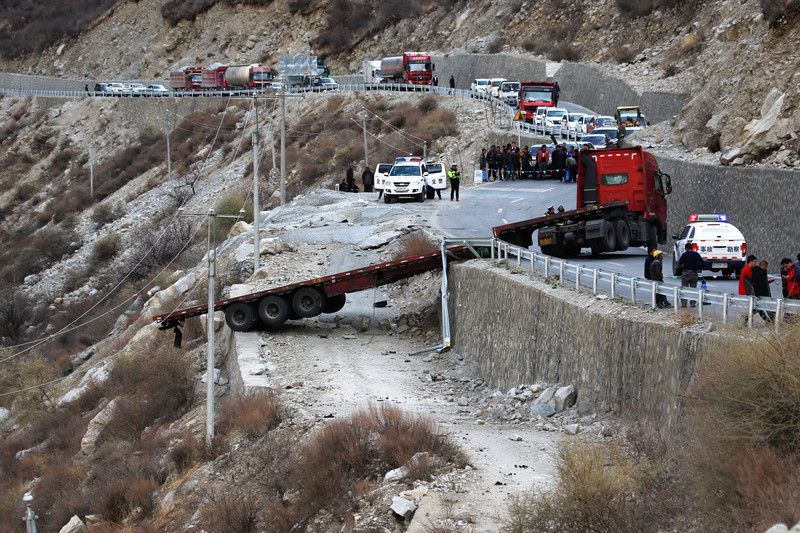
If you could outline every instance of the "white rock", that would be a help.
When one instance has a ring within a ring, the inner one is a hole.
[[[0,407],[0,424],[4,422],[9,418],[10,414],[10,413],[9,409],[2,407]]]
[[[512,441],[521,441],[523,440],[521,436],[516,434],[512,434],[507,438]]]
[[[413,502],[394,495],[391,507],[392,511],[403,518],[407,519],[412,517],[417,508]]]
[[[77,516],[73,516],[67,524],[60,529],[59,533],[78,533],[85,532],[86,528],[84,522]]]
[[[81,450],[86,455],[91,455],[96,449],[101,435],[106,426],[112,418],[115,412],[117,403],[117,398],[115,398],[104,407],[89,423],[85,434],[81,441]]]
[[[787,526],[781,523],[782,524],[777,524],[769,528],[765,533],[786,533],[790,532]]]

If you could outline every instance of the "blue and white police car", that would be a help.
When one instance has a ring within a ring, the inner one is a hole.
[[[704,270],[719,272],[725,277],[735,273],[737,278],[746,262],[747,246],[744,236],[734,225],[729,223],[727,215],[723,214],[692,214],[689,218],[689,223],[685,226],[680,234],[672,234],[675,241],[672,267],[674,276],[680,275],[679,259],[684,251],[687,243],[691,244],[693,250],[697,251],[702,257],[704,261]]]

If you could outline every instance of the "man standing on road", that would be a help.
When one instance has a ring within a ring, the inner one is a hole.
[[[553,93],[554,99],[554,105],[558,107],[558,103],[560,96],[560,88],[558,82],[556,81],[554,85],[554,89]]]
[[[648,246],[647,253],[647,257],[644,263],[644,279],[651,279],[650,274],[650,267],[654,259],[653,255],[654,249],[649,247]]]
[[[455,201],[459,201],[459,194],[460,172],[458,171],[456,163],[452,163],[449,171],[448,172],[448,177],[450,181],[451,187],[451,200],[452,202],[455,196]]]
[[[698,275],[702,269],[704,261],[701,255],[692,249],[692,244],[686,242],[685,251],[681,256],[679,260],[679,265],[682,269],[681,278],[681,283],[682,287],[690,287],[697,288]],[[681,307],[687,307],[687,299],[681,298]],[[691,300],[691,307],[696,307],[696,302]]]
[[[651,280],[656,282],[663,283],[663,267],[662,263],[663,257],[663,252],[659,250],[656,250],[653,255],[653,260],[650,266],[650,272]],[[670,304],[667,300],[666,296],[661,294],[656,294],[656,306],[660,308],[670,307]]]
[[[455,80],[453,75],[451,74],[449,81],[449,85],[450,89],[449,94],[451,94],[454,92],[451,90],[455,89]]]
[[[362,174],[362,178],[363,188],[364,192],[372,192],[374,183],[374,175],[370,168],[366,167]]]
[[[752,267],[756,265],[756,256],[751,255],[747,257],[747,261],[741,272],[739,281],[738,294],[741,295],[753,295],[752,284]]]
[[[542,145],[540,150],[537,154],[536,158],[537,164],[537,170],[536,175],[537,179],[543,179],[545,173],[549,162],[549,153],[547,152],[546,145]]]
[[[487,179],[490,181],[494,181],[496,177],[495,164],[495,160],[497,156],[497,152],[495,150],[495,145],[492,145],[486,157],[487,163]]]
[[[346,182],[347,192],[352,192],[355,186],[354,175],[354,169],[353,164],[350,164],[348,169],[346,173]]]
[[[479,157],[479,169],[482,171],[483,175],[482,177],[485,182],[488,178],[487,173],[487,153],[486,149],[482,149],[481,153]]]
[[[432,78],[432,85],[434,86],[438,86],[438,76],[434,75]]]
[[[751,270],[751,278],[755,297],[771,297],[771,293],[769,283],[773,283],[774,279],[769,279],[767,271],[768,265],[767,261],[761,261],[758,266],[753,266]],[[764,320],[764,321],[769,323],[774,320],[775,313],[771,311],[758,310],[758,312]]]

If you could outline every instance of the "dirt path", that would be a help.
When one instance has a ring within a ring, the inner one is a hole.
[[[426,336],[390,335],[380,332],[361,333],[348,326],[337,328],[334,323],[308,322],[267,339],[274,384],[286,390],[285,398],[290,404],[314,417],[340,419],[362,408],[388,402],[406,411],[430,417],[468,453],[472,467],[432,483],[422,500],[409,531],[426,531],[425,526],[447,515],[462,519],[466,531],[483,532],[499,532],[499,516],[505,514],[510,497],[532,489],[551,486],[553,481],[553,449],[561,434],[538,430],[531,422],[491,425],[481,423],[474,415],[482,398],[488,398],[490,391],[469,391],[458,387],[476,383],[479,378],[470,373],[469,366],[454,353],[409,355],[439,342],[432,332]]]

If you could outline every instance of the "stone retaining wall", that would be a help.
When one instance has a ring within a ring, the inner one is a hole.
[[[505,391],[520,384],[529,384],[541,381],[574,385],[578,392],[578,409],[582,412],[601,412],[612,410],[637,416],[648,415],[656,422],[668,426],[674,424],[681,405],[680,395],[690,383],[698,357],[721,346],[720,336],[707,332],[707,328],[681,328],[676,324],[670,324],[670,315],[576,293],[566,288],[555,287],[524,274],[515,274],[503,268],[494,267],[487,261],[471,261],[453,265],[448,269],[453,348],[475,365],[480,375],[493,386]]]

